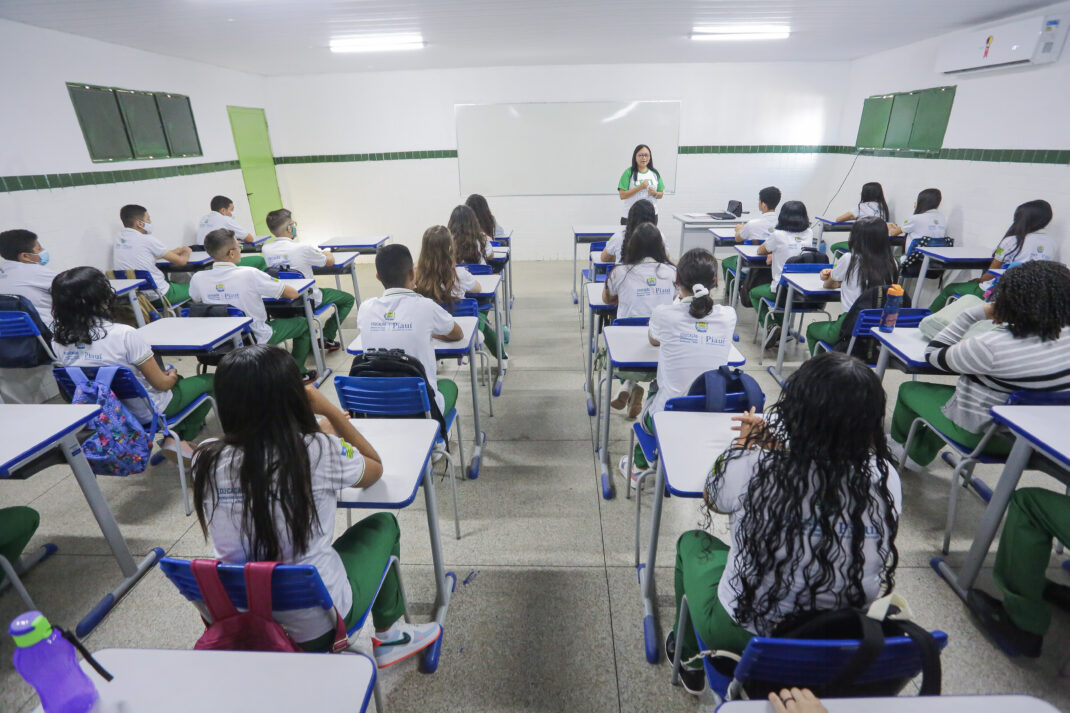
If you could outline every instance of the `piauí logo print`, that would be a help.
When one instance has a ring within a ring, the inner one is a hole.
[[[646,279],[646,283],[650,286],[655,286],[656,284],[656,278],[652,276],[647,278]]]
[[[386,321],[394,321],[396,317],[394,311],[387,311],[384,317]]]
[[[696,323],[696,330],[703,333],[707,332],[708,326],[707,322],[701,321]]]

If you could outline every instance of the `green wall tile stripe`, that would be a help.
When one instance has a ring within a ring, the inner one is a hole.
[[[275,165],[322,163],[379,161],[454,158],[458,156],[456,150],[424,150],[414,151],[353,154],[312,155],[275,157]]]
[[[969,149],[912,150],[906,149],[859,149],[853,146],[835,145],[693,145],[679,147],[678,154],[729,154],[752,153],[808,153],[859,154],[865,156],[999,162],[1070,165],[1070,150],[1029,149],[1025,150]]]
[[[0,176],[0,192],[65,188],[168,178],[179,176],[186,176],[240,169],[238,160],[226,161],[133,169],[71,173],[14,176]]]

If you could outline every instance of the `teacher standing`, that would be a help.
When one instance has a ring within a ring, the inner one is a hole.
[[[623,204],[621,225],[626,225],[628,213],[632,205],[641,200],[648,200],[654,205],[655,211],[654,223],[657,224],[657,201],[664,196],[664,184],[659,172],[654,168],[651,149],[646,145],[640,144],[634,149],[630,168],[626,169],[619,180],[618,191]]]

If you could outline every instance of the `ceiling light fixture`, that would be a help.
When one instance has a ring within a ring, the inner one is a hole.
[[[726,26],[696,26],[692,28],[691,39],[700,41],[723,40],[762,40],[787,39],[791,33],[790,26],[757,25],[751,26],[745,25],[730,25]]]
[[[405,33],[399,34],[363,35],[332,38],[330,42],[330,51],[337,53],[370,52],[379,52],[420,49],[426,46],[421,33]]]

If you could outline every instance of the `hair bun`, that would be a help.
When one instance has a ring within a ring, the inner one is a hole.
[[[697,283],[692,286],[692,292],[695,298],[700,298],[705,297],[709,295],[709,289],[704,285],[700,283]]]

